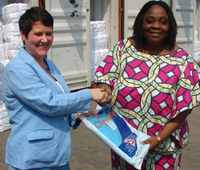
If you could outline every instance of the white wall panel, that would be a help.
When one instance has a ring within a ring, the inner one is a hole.
[[[173,0],[172,3],[172,9],[177,22],[178,28],[177,42],[177,46],[178,45],[183,48],[189,53],[193,56],[194,54],[194,41],[195,23],[195,0]]]
[[[48,58],[54,62],[61,72],[67,84],[71,90],[74,90],[83,88],[91,86],[90,67],[90,23],[90,14],[89,12],[90,4],[88,0],[76,0],[74,5],[68,1],[64,0],[57,0],[59,1],[51,0],[45,0],[45,8],[50,12],[54,19],[54,41],[51,48],[48,53]]]
[[[131,37],[133,32],[132,28],[136,17],[142,7],[148,0],[125,0],[124,3],[124,38],[126,38]]]

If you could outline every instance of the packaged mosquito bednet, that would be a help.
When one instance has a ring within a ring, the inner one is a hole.
[[[140,144],[140,141],[143,141],[149,138],[149,136],[137,130],[127,123],[122,116],[118,114],[115,110],[108,106],[104,106],[97,114],[100,115],[100,118],[92,117],[80,117],[83,123],[102,140],[116,153],[126,161],[130,164],[134,166],[135,168],[140,169],[142,164],[143,160],[147,153],[149,148],[149,144],[144,145]]]

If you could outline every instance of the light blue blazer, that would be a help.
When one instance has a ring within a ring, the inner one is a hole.
[[[5,160],[7,164],[20,169],[60,166],[65,165],[69,159],[71,151],[70,143],[69,125],[76,127],[75,122],[75,113],[78,111],[88,112],[90,105],[91,97],[91,93],[89,89],[81,90],[77,92],[71,93],[64,80],[60,72],[53,63],[53,62],[45,58],[49,66],[51,73],[64,89],[66,93],[64,95],[61,89],[45,72],[31,56],[22,48],[21,48],[18,55],[8,63],[4,71],[4,81],[3,79],[4,86],[5,102],[8,114],[9,114],[11,126],[11,132],[6,145],[6,153]]]

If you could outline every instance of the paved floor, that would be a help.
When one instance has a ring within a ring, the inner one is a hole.
[[[83,125],[85,124],[81,124],[79,128],[71,131],[72,149],[72,154],[70,160],[70,164],[71,170],[110,170],[110,149],[94,134]],[[189,144],[183,151],[182,163],[181,170],[200,170],[200,107],[196,107],[188,118],[189,120],[190,131]],[[10,132],[9,130],[4,132],[0,133],[0,170],[8,170],[7,166],[4,162],[4,156],[6,140]],[[93,110],[95,106],[94,103],[91,106],[91,110]]]

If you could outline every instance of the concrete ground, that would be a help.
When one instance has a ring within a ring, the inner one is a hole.
[[[77,130],[72,130],[71,132],[72,148],[72,152],[70,160],[70,164],[71,170],[111,170],[110,163],[110,150],[108,146],[104,143],[94,134],[90,130],[86,128],[84,124],[81,124]],[[196,107],[188,117],[190,130],[189,139],[189,145],[183,149],[183,153],[181,166],[181,170],[199,170],[200,168],[200,131],[200,107]],[[8,170],[7,166],[4,162],[5,146],[7,138],[10,132],[10,130],[0,133],[0,170]],[[92,103],[91,110],[94,110],[96,104]]]

